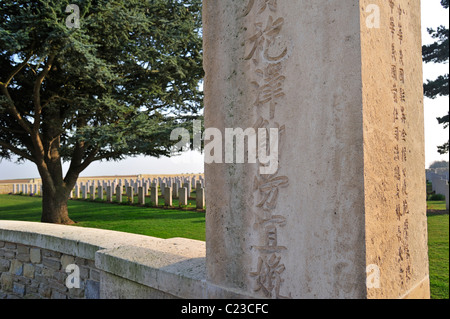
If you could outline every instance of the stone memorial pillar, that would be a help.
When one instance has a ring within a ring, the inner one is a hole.
[[[153,207],[157,207],[159,203],[158,204],[159,199],[158,194],[158,187],[156,186],[152,186],[150,190],[151,194],[151,200]]]
[[[204,209],[205,205],[205,192],[204,188],[201,188],[197,187],[196,192],[196,208],[199,209]]]
[[[103,200],[103,194],[104,196],[103,192],[104,194],[103,189],[104,189],[103,186],[104,188],[103,184],[99,184],[98,186],[97,193],[98,191],[97,197],[98,199]]]
[[[251,296],[262,298],[429,298],[424,159],[423,91],[421,43],[420,1],[392,0],[307,1],[255,0],[204,0],[203,23],[205,83],[205,172],[207,192],[206,242],[209,297]]]
[[[110,185],[106,187],[106,191],[107,201],[108,203],[112,203],[113,199],[113,191],[114,187]]]
[[[82,197],[82,199],[86,200],[88,198],[87,191],[87,185],[81,185]]]
[[[173,185],[173,195],[172,193],[173,199],[175,199],[179,198],[179,184],[176,182],[174,182]]]
[[[122,203],[123,200],[122,195],[122,186],[120,183],[116,188],[116,200],[118,203]]]
[[[90,197],[91,195],[90,199],[92,200],[95,200],[96,188],[96,187],[94,182],[90,187]]]
[[[187,206],[188,204],[188,191],[186,187],[181,187],[179,190],[179,205],[182,206]]]
[[[138,204],[141,205],[145,205],[145,200],[144,187],[140,186],[139,188],[138,186]]]
[[[76,184],[75,187],[75,198],[79,199],[80,197],[80,188],[79,184]]]
[[[133,204],[134,202],[134,188],[133,186],[129,186],[127,189],[127,195],[128,199],[127,199],[129,204]]]
[[[173,200],[172,191],[172,187],[168,186],[165,186],[164,191],[164,206],[168,206],[169,207],[173,206]]]

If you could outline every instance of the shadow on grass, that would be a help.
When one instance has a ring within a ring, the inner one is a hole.
[[[128,232],[163,238],[180,237],[203,240],[205,236],[205,213],[192,210],[188,210],[164,208],[156,208],[105,203],[93,201],[73,200],[68,200],[69,217],[76,222],[75,226],[97,228]],[[0,219],[39,222],[41,217],[41,198],[37,197],[33,197],[9,195],[0,195]]]
[[[91,201],[68,200],[68,208],[70,217],[78,221],[104,221],[133,220],[140,219],[144,220],[167,219],[176,220],[204,218],[205,213],[196,211],[164,208],[155,208],[118,204],[113,204]],[[41,199],[36,197],[9,195],[7,203],[0,201],[0,219],[29,220],[40,220],[41,210]]]

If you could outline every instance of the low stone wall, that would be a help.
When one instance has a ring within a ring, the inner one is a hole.
[[[157,298],[205,298],[205,242],[178,238],[165,240],[146,236],[96,229],[29,222],[7,221],[0,221],[0,299],[5,298],[101,299],[124,298],[128,299]],[[79,288],[66,284],[69,276],[79,279]],[[71,271],[77,267],[77,272]]]
[[[8,242],[0,241],[0,299],[10,298],[45,299],[77,299],[82,298],[91,299],[95,299],[99,298],[100,285],[100,272],[95,266],[94,261],[65,254],[51,250]],[[69,289],[66,285],[66,281],[69,273],[65,271],[69,264],[74,264],[79,267],[80,283],[78,288]]]
[[[0,194],[8,194],[13,192],[13,184],[0,184]]]

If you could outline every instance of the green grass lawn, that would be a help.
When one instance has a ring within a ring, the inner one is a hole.
[[[88,227],[106,229],[140,234],[162,238],[180,237],[201,240],[205,240],[205,213],[192,210],[168,209],[132,206],[126,205],[110,204],[92,201],[84,201],[70,200],[69,205],[69,216],[78,223],[74,227]],[[431,291],[432,299],[449,299],[449,217],[448,213],[435,213],[428,216],[429,252]],[[13,195],[0,195],[0,219],[8,220],[39,221],[41,214],[41,198]],[[439,210],[445,210],[445,202],[427,202],[428,209]],[[179,205],[174,201],[174,206]],[[193,200],[190,204],[195,205]]]
[[[437,212],[428,215],[428,233],[429,241],[428,243],[429,249],[430,277],[431,293],[433,299],[449,299],[449,214],[448,213]],[[445,201],[428,201],[427,203],[428,209],[442,211],[446,209]]]
[[[192,210],[168,209],[132,206],[126,205],[110,204],[93,201],[70,200],[68,204],[69,214],[70,218],[78,223],[75,226],[107,229],[139,234],[162,238],[167,238],[180,237],[201,240],[205,240],[205,213]],[[0,195],[0,219],[9,220],[33,221],[40,222],[41,212],[41,198],[15,195]]]

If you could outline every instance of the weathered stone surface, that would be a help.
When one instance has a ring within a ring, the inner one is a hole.
[[[11,264],[9,272],[12,274],[19,276],[21,276],[23,273],[23,263],[15,259],[11,261]]]
[[[31,248],[30,251],[30,261],[35,264],[37,264],[41,263],[41,250],[38,248]]]
[[[179,205],[184,206],[188,205],[188,189],[185,187],[181,187],[179,190]]]
[[[23,297],[25,294],[25,285],[18,283],[13,283],[13,293],[21,297]]]
[[[76,263],[75,262],[75,258],[74,256],[64,255],[61,258],[61,268],[64,272],[68,265]]]
[[[172,192],[172,188],[168,186],[167,185],[164,189],[164,205],[169,207],[173,206],[173,199]]]
[[[24,264],[23,269],[23,274],[25,277],[33,279],[35,274],[35,270],[34,265],[26,263],[28,264]]]
[[[41,264],[29,263],[24,264],[19,261],[4,259],[6,263],[15,263],[7,266],[9,271],[1,274],[0,285],[1,294],[22,298],[98,298],[100,294],[102,276],[110,278],[120,276],[127,279],[122,280],[127,287],[115,287],[112,282],[103,285],[107,291],[104,296],[120,296],[132,286],[141,292],[124,296],[130,298],[143,295],[140,293],[149,293],[148,297],[172,298],[190,295],[195,298],[206,297],[206,289],[204,280],[205,270],[205,246],[203,242],[177,238],[165,240],[146,236],[97,229],[79,228],[59,225],[10,221],[0,221],[0,238],[32,247],[29,255],[33,255],[33,249],[38,247],[42,253]],[[78,266],[82,287],[68,289],[65,281],[67,275],[62,266],[72,262]],[[22,297],[11,293],[14,282],[24,285],[26,294]],[[101,275],[106,271],[111,273],[110,277]],[[76,254],[76,258],[67,254]],[[34,278],[30,277],[34,270]],[[156,275],[157,280],[152,282]]]
[[[204,0],[205,127],[217,129],[226,137],[226,129],[249,128],[278,130],[278,145],[271,144],[270,152],[278,150],[277,170],[269,174],[261,172],[260,154],[257,163],[225,163],[226,158],[205,165],[207,196],[206,200],[207,276],[209,283],[266,298],[399,298],[414,287],[424,290],[423,297],[429,288],[424,280],[428,275],[424,161],[423,110],[421,58],[420,3],[404,0],[384,1],[350,1],[332,0],[325,3],[306,1],[226,1]],[[368,269],[379,270],[379,288],[366,284]],[[380,28],[367,22],[374,4],[380,13]]]
[[[48,268],[54,270],[60,270],[61,268],[61,262],[58,260],[53,259],[44,257],[42,261],[43,265]]]
[[[100,299],[100,282],[91,280],[87,280],[86,282],[86,286],[85,293],[86,299]]]
[[[13,277],[10,273],[4,272],[3,272],[0,277],[1,290],[7,292],[12,291],[13,287]]]
[[[5,259],[0,259],[0,273],[3,272],[9,271],[10,267],[11,262],[9,260]]]

